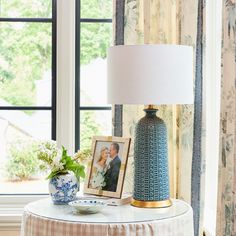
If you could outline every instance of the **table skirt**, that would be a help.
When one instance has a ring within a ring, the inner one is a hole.
[[[193,236],[193,217],[192,208],[189,211],[182,215],[173,218],[147,222],[133,223],[123,223],[115,224],[111,223],[107,224],[95,223],[97,224],[64,221],[41,217],[28,212],[24,212],[22,219],[21,236],[88,236],[153,236]]]

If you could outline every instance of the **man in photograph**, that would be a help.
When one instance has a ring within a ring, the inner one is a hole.
[[[101,189],[108,191],[116,192],[118,180],[121,163],[121,161],[118,155],[119,151],[119,144],[114,142],[114,143],[111,144],[110,149],[110,158],[112,159],[104,176],[105,178],[105,186]]]

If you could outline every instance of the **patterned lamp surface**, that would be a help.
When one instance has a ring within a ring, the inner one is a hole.
[[[189,46],[179,45],[121,45],[112,47],[108,50],[107,69],[108,81],[107,100],[109,104],[151,104],[155,105],[170,104],[193,104],[193,48]],[[168,161],[167,142],[167,131],[164,121],[156,116],[156,110],[151,106],[145,110],[146,114],[138,123],[136,129],[136,134],[134,142],[135,147],[134,154],[134,164],[135,168],[134,177],[134,192],[132,205],[139,207],[166,207],[171,205],[169,193]]]
[[[136,128],[134,148],[134,163],[135,167],[133,203],[132,204],[136,206],[148,207],[147,205],[151,207],[167,206],[171,205],[169,198],[169,177],[168,172],[167,139],[167,130],[164,121],[156,116],[157,109],[145,109],[146,115],[137,123]]]

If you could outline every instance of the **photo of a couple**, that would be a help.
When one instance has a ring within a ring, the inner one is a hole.
[[[122,144],[118,144],[117,142],[107,143],[109,142],[99,143],[101,145],[97,145],[97,151],[98,155],[94,160],[91,176],[89,183],[89,187],[93,189],[109,191],[114,192],[116,192],[119,175],[121,164],[121,160],[119,156],[119,152],[121,152],[122,154],[121,148]]]
[[[87,172],[84,185],[84,194],[92,194],[101,196],[117,198],[121,198],[124,184],[125,173],[128,161],[128,157],[131,138],[107,136],[94,136],[92,140],[92,158],[88,165]]]

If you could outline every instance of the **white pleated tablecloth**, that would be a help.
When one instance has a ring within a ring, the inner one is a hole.
[[[87,215],[75,214],[70,206],[66,205],[53,205],[50,199],[44,199],[27,204],[22,217],[21,236],[94,236],[92,235],[99,236],[193,236],[193,215],[192,208],[186,203],[180,200],[173,200],[173,204],[170,208],[152,209],[137,208],[129,205],[117,206],[108,206],[101,211],[100,213]]]

